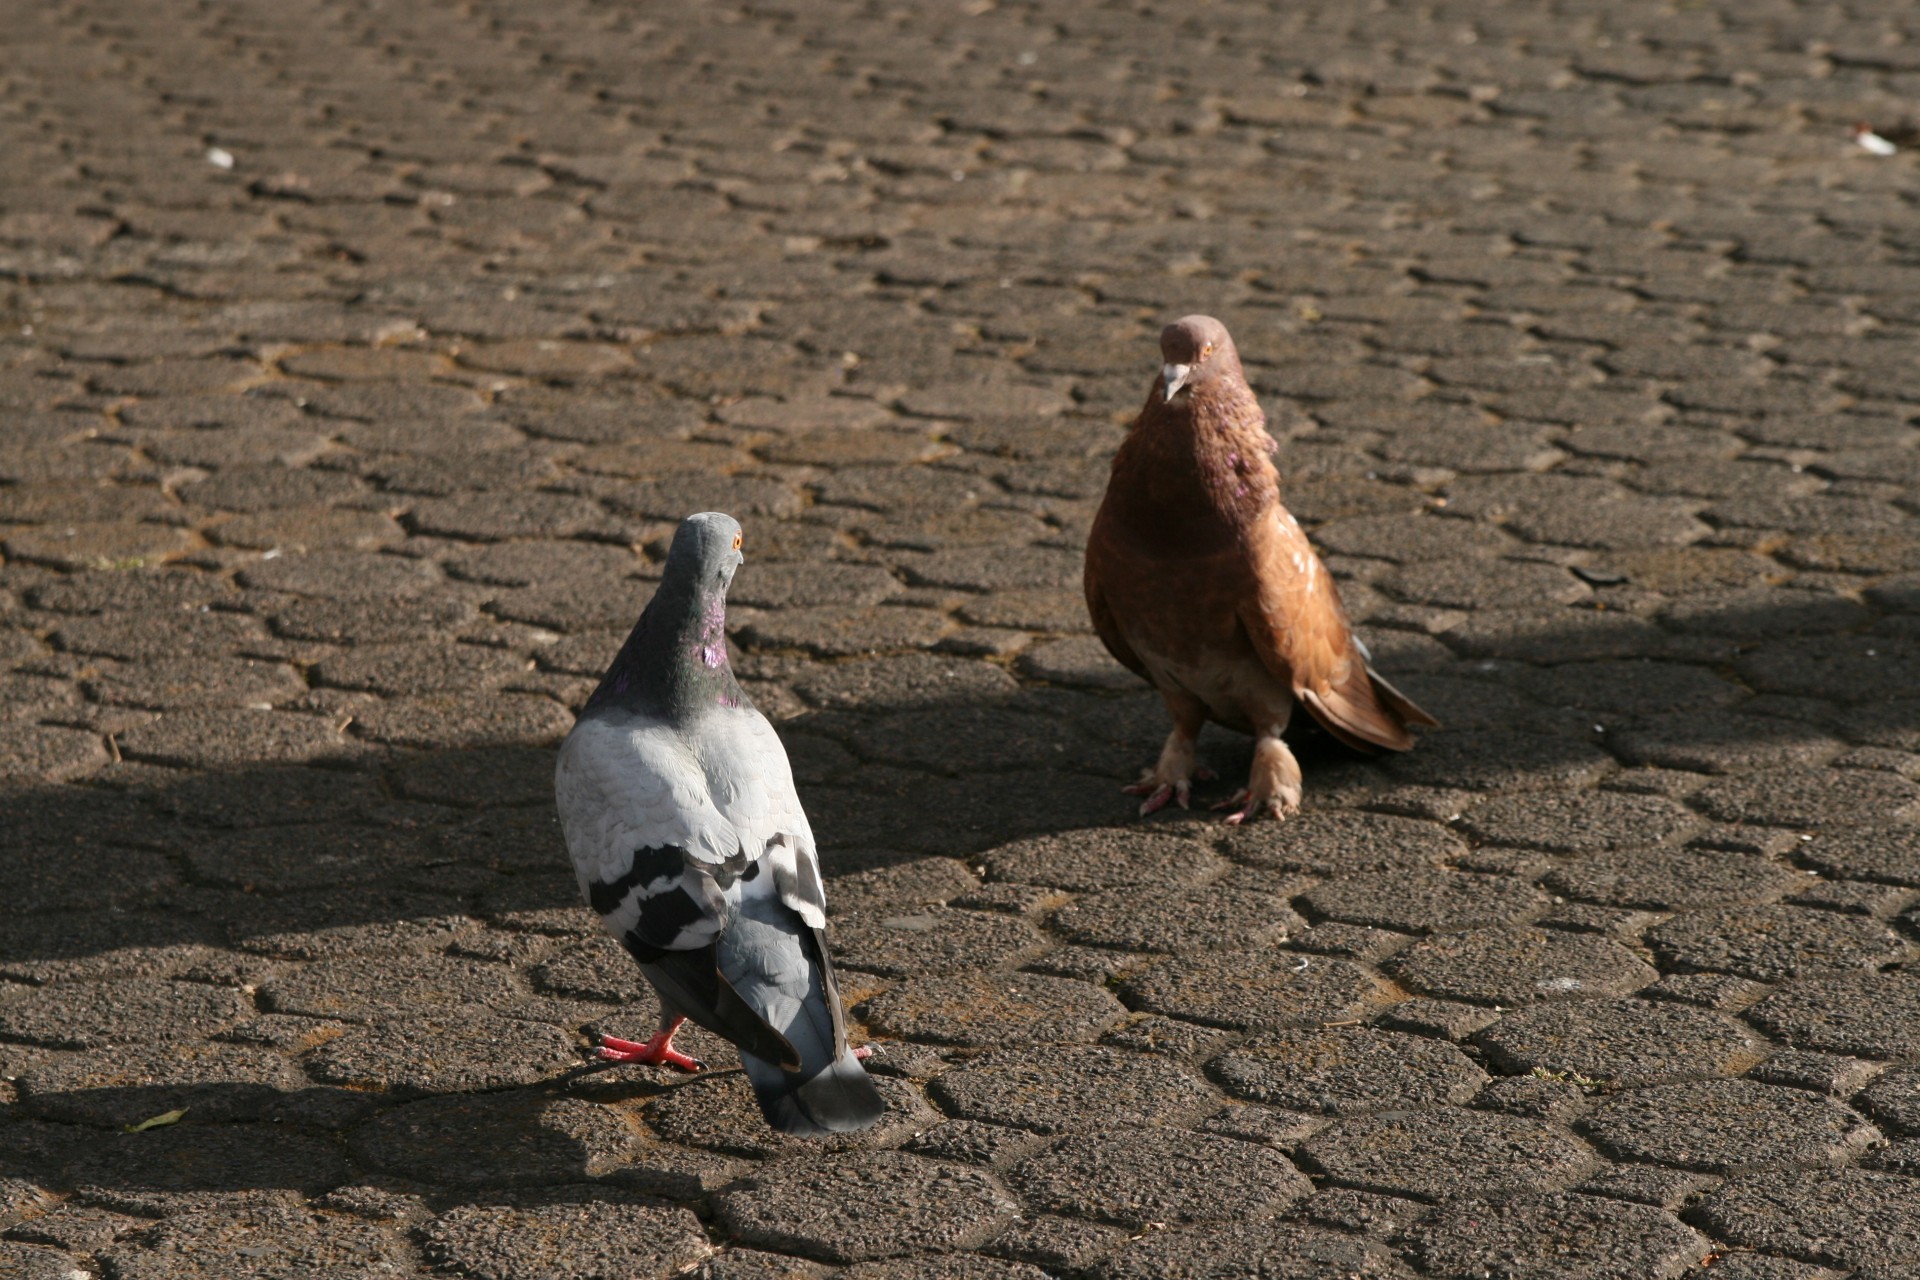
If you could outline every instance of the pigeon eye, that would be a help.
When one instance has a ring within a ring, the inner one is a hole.
[[[739,550],[742,545],[743,535],[736,533],[732,541],[732,549]]]
[[[1214,350],[1214,344],[1208,343],[1203,346],[1200,357],[1203,361],[1210,357]]]

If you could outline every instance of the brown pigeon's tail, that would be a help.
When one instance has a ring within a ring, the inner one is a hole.
[[[1408,727],[1411,723],[1436,728],[1439,722],[1366,666],[1360,666],[1343,685],[1322,690],[1296,689],[1296,696],[1331,734],[1348,745],[1365,752],[1380,748],[1398,751],[1410,750],[1416,742]]]
[[[1415,725],[1431,728],[1440,728],[1440,722],[1409,699],[1370,667],[1367,672],[1373,692],[1386,709],[1404,725]]]

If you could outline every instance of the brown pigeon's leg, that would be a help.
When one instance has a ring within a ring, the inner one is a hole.
[[[1298,763],[1280,736],[1278,728],[1262,733],[1256,740],[1248,787],[1230,800],[1214,807],[1221,810],[1244,804],[1227,819],[1228,823],[1237,825],[1268,812],[1278,821],[1298,811],[1302,796],[1302,774]]]
[[[1191,782],[1194,772],[1194,752],[1197,736],[1205,721],[1206,709],[1202,703],[1188,695],[1162,689],[1162,697],[1175,723],[1165,743],[1156,766],[1144,773],[1139,781],[1122,789],[1127,794],[1147,796],[1138,812],[1143,816],[1153,813],[1172,801],[1184,808],[1188,807]]]
[[[703,1063],[671,1047],[672,1038],[686,1018],[674,1017],[653,1038],[643,1043],[629,1041],[610,1036],[602,1036],[596,1054],[606,1061],[647,1065],[664,1065],[690,1072],[697,1072],[704,1069]]]

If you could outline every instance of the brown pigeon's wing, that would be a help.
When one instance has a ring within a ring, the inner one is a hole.
[[[1089,540],[1084,573],[1084,588],[1090,617],[1096,633],[1109,652],[1128,669],[1143,677],[1148,677],[1147,667],[1126,640],[1101,587],[1104,575],[1114,569],[1112,552],[1097,534]]]
[[[1242,622],[1262,661],[1276,676],[1289,681],[1295,696],[1330,733],[1352,746],[1406,750],[1414,744],[1402,718],[1383,705],[1370,670],[1357,645],[1332,580],[1296,522],[1278,505],[1249,532],[1248,549],[1255,590],[1241,612]],[[1412,704],[1396,694],[1396,700],[1410,708]]]

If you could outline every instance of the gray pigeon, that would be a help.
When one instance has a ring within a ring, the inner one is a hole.
[[[824,893],[813,840],[779,737],[734,680],[725,637],[725,593],[742,558],[740,524],[722,513],[689,516],[676,531],[660,585],[559,751],[555,790],[564,833],[583,893],[608,929],[636,960],[663,1003],[659,1032],[645,1044],[604,1037],[602,1058],[699,1070],[702,1064],[670,1047],[674,1032],[689,1018],[737,1046],[767,1122],[777,1129],[802,1136],[865,1129],[884,1112],[884,1102],[850,1046],[825,940]]]

